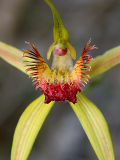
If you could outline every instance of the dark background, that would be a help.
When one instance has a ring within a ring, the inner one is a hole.
[[[69,31],[71,43],[73,44],[76,49],[78,58],[85,44],[91,36],[93,42],[100,48],[93,52],[94,56],[101,55],[107,50],[120,44],[120,0],[63,0],[59,1],[51,0],[58,10],[62,18],[64,24]],[[56,103],[46,120],[39,134],[32,151],[28,159],[31,160],[85,160],[95,160],[97,159],[81,126],[77,118],[70,107],[68,103],[61,103]],[[43,0],[0,0],[0,40],[21,49],[26,48],[24,41],[27,40],[36,45],[42,55],[46,60],[46,53],[48,48],[53,41],[53,37],[52,33],[53,25],[52,15],[50,10]],[[35,90],[31,80],[24,74],[0,59],[0,160],[5,160],[10,159],[10,153],[13,135],[15,127],[20,116],[28,104],[41,94],[41,92]],[[120,159],[120,66],[118,65],[107,72],[101,85],[94,88],[87,96],[97,105],[104,115],[108,123],[110,130],[113,142],[116,158],[116,160]],[[49,63],[51,63],[51,59]]]

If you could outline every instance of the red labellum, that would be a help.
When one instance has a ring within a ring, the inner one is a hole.
[[[61,84],[60,83],[56,84],[52,83],[47,83],[47,82],[43,84],[39,83],[41,84],[38,84],[38,85],[42,92],[44,93],[45,97],[45,103],[48,103],[52,101],[65,101],[67,100],[75,104],[77,102],[76,97],[77,92],[82,90],[78,88],[80,87],[74,83],[70,83],[69,85],[69,83]]]

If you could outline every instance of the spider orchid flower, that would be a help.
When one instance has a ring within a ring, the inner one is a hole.
[[[33,79],[33,84],[36,85],[36,89],[40,88],[43,94],[31,103],[26,109],[23,113],[18,122],[14,135],[11,153],[11,160],[26,160],[28,157],[38,133],[41,129],[42,125],[55,102],[60,101],[68,101],[70,105],[80,121],[97,156],[99,160],[115,160],[114,152],[112,143],[109,131],[108,126],[102,114],[96,106],[96,105],[86,98],[81,92],[86,83],[91,79],[103,73],[111,68],[116,65],[120,63],[120,46],[114,48],[108,51],[103,55],[98,57],[93,60],[92,56],[87,52],[98,47],[94,46],[96,45],[90,46],[90,39],[85,46],[81,55],[73,67],[72,60],[76,60],[76,53],[74,47],[70,44],[68,32],[64,26],[57,10],[49,0],[44,0],[50,7],[53,13],[54,25],[53,34],[54,32],[54,42],[48,50],[47,55],[47,59],[49,60],[52,52],[53,54],[53,61],[51,69],[49,67],[38,51],[34,45],[29,42],[25,42],[32,48],[30,49],[25,49],[24,53],[17,49],[2,42],[0,42],[0,57],[18,69],[27,74]]]

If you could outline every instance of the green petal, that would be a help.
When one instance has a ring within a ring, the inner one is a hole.
[[[82,94],[78,93],[77,96],[77,102],[76,104],[70,103],[71,106],[81,123],[86,133],[93,148],[99,160],[115,160],[114,154],[113,147],[108,126],[102,114],[98,108],[97,108],[95,104],[94,104],[84,96]]]
[[[67,47],[69,50],[71,55],[74,60],[76,59],[76,52],[74,47],[68,42],[66,42]]]
[[[23,61],[23,52],[16,48],[2,42],[0,42],[0,57],[4,60],[12,65],[23,72],[26,73]]]
[[[91,71],[88,72],[89,76],[90,74],[90,79],[95,77],[105,72],[113,67],[118,64],[120,64],[120,46],[116,47],[112,49],[111,49],[106,52],[101,56],[96,57],[93,61],[92,60],[90,64],[91,68]]]
[[[49,60],[51,56],[51,54],[54,48],[56,43],[54,42],[49,48],[47,52],[47,59]]]
[[[44,104],[44,95],[42,95],[31,103],[24,112],[21,117],[17,125],[14,136],[13,141],[11,155],[11,160],[26,160],[31,150],[36,137],[44,121],[52,107],[54,103],[55,102],[52,102],[48,104]]]
[[[50,1],[51,0],[46,0],[44,1],[48,4],[52,11],[54,23],[53,34],[54,32],[54,40],[55,42],[60,40],[67,41],[69,40],[69,36],[68,32],[64,26],[62,22],[61,18],[58,12],[54,6]]]

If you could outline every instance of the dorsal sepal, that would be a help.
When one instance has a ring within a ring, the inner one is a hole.
[[[53,31],[54,39],[55,42],[62,41],[69,41],[69,35],[67,30],[64,26],[60,16],[58,12],[54,6],[50,1],[51,0],[45,0],[45,1],[49,6],[51,9],[53,15],[54,25]]]

